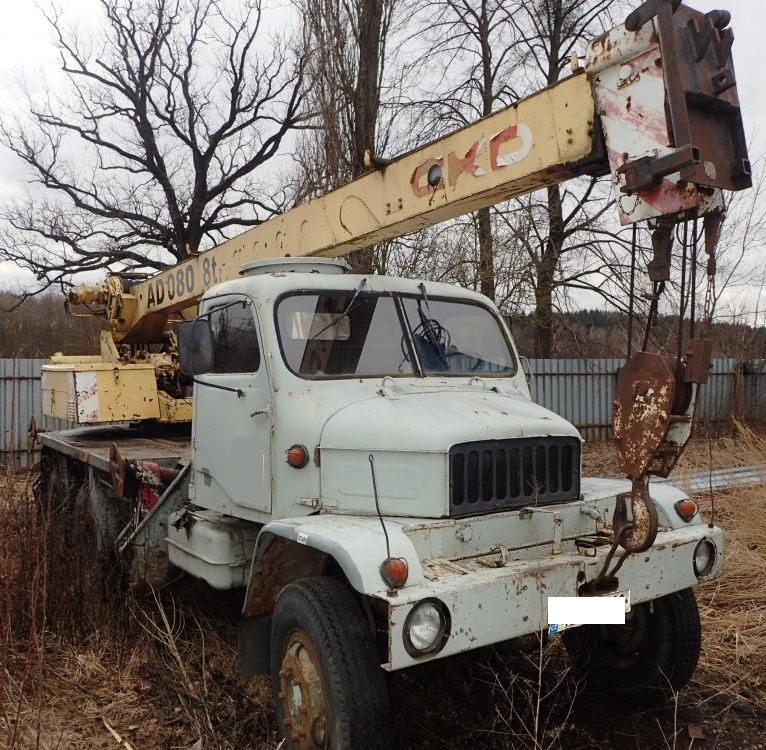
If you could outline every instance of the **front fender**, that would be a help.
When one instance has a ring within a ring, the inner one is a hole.
[[[379,566],[388,556],[386,539],[380,519],[376,517],[327,514],[274,521],[262,527],[256,542],[243,612],[243,617],[256,617],[270,614],[280,590],[292,581],[309,576],[322,575],[330,559],[339,566],[349,583],[360,594],[381,597],[387,596],[387,588],[380,575]],[[404,533],[400,522],[384,519],[391,556],[405,558],[409,569],[407,585],[420,585],[424,579],[420,561],[413,545]]]

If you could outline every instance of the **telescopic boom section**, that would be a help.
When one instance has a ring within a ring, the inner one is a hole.
[[[161,341],[169,314],[195,305],[205,291],[218,282],[236,277],[243,263],[282,256],[339,256],[576,176],[612,173],[622,223],[655,218],[675,221],[721,209],[720,189],[743,189],[751,183],[731,56],[732,35],[726,12],[701,13],[682,6],[678,0],[649,0],[628,16],[626,23],[591,42],[584,69],[577,68],[574,75],[501,111],[384,164],[371,159],[371,172],[328,194],[293,209],[180,264],[135,283],[111,276],[103,285],[77,288],[70,295],[70,303],[104,303],[115,341],[129,343]]]
[[[608,167],[595,121],[595,107],[589,79],[581,73],[518,103],[408,154],[399,157],[336,190],[278,216],[226,242],[123,290],[123,303],[110,312],[114,338],[123,342],[154,341],[162,334],[168,314],[194,305],[206,289],[219,282],[236,277],[243,263],[282,256],[340,256],[375,243],[401,236],[516,195],[590,172],[604,173]]]

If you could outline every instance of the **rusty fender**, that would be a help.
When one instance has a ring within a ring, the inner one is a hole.
[[[343,572],[352,587],[361,594],[386,597],[387,588],[380,574],[380,565],[388,555],[381,522],[377,517],[337,515],[329,515],[277,520],[264,525],[257,539],[243,611],[244,618],[270,614],[279,591],[287,584],[302,577],[322,574],[329,558],[333,559]],[[405,558],[409,568],[408,583],[421,584],[424,580],[419,558],[412,544],[402,531],[403,522],[384,518],[389,538],[391,556]]]

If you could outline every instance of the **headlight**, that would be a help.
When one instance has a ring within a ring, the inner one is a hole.
[[[404,626],[404,644],[407,651],[412,657],[437,652],[444,646],[449,635],[449,616],[446,606],[437,599],[426,599],[415,605],[407,616]]]
[[[709,574],[713,567],[716,561],[717,553],[715,545],[709,539],[703,539],[697,545],[694,552],[693,561],[694,570],[697,577],[703,577]]]

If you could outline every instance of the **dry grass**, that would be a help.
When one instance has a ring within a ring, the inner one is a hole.
[[[765,488],[758,486],[718,494],[715,506],[715,522],[725,531],[725,563],[722,577],[697,588],[697,597],[703,621],[703,652],[697,680],[709,687],[746,701],[766,706],[766,538],[764,534]],[[731,465],[747,465],[766,462],[766,439],[744,426],[737,425],[736,431],[720,441],[720,456],[728,459]]]
[[[729,427],[707,428],[701,427],[695,428],[695,436],[691,439],[673,472],[673,481],[678,484],[688,472],[713,468],[728,468],[766,462],[766,453],[758,454],[757,446],[753,445],[750,450],[739,451],[738,445],[744,433],[757,437],[749,428],[733,421]],[[583,474],[587,476],[621,476],[616,461],[615,447],[612,441],[600,441],[593,443],[586,443],[583,450]]]
[[[31,476],[6,472],[0,476],[0,746],[9,750],[49,748],[188,748],[197,747],[239,750],[277,747],[271,720],[271,698],[267,679],[244,680],[235,675],[235,618],[219,604],[213,606],[205,592],[182,597],[169,589],[139,601],[120,594],[114,575],[107,590],[93,572],[96,561],[86,553],[88,524],[61,506],[42,511],[31,494]]]
[[[277,747],[268,679],[244,680],[235,675],[235,608],[190,581],[141,600],[131,600],[104,589],[88,571],[94,561],[82,554],[84,530],[71,518],[69,530],[53,533],[50,515],[39,510],[32,497],[30,476],[0,473],[0,747],[16,750],[47,748],[192,748],[241,750]],[[764,488],[754,488],[716,497],[716,521],[726,532],[726,561],[723,577],[699,588],[697,594],[703,621],[703,654],[695,680],[698,687],[731,703],[766,706],[766,541],[763,536]],[[422,716],[407,718],[402,747],[475,747],[478,736],[486,746],[501,747],[514,727],[526,725],[526,717],[497,713],[510,697],[514,712],[520,710],[517,692],[527,684],[520,673],[510,682],[481,672],[473,678],[488,684],[488,693],[474,695],[471,687],[457,729],[441,730],[450,723],[447,698],[456,696],[453,678],[445,688],[445,702],[434,700],[434,681],[415,691],[422,701]],[[711,437],[716,465],[729,466],[766,462],[766,440],[740,427],[735,433]],[[711,442],[697,440],[684,457],[684,464],[696,468],[708,465]],[[587,447],[585,460],[600,464],[599,473],[612,473],[611,446]],[[529,735],[542,746],[567,746],[554,722]],[[545,675],[556,691],[561,664]],[[403,674],[398,690],[406,693],[416,681]],[[417,735],[417,720],[428,725]]]
[[[718,499],[716,521],[725,531],[725,566],[721,577],[697,588],[697,597],[703,622],[703,653],[697,679],[710,687],[748,700],[766,704],[766,542],[763,523],[764,505],[763,488],[752,488]]]

